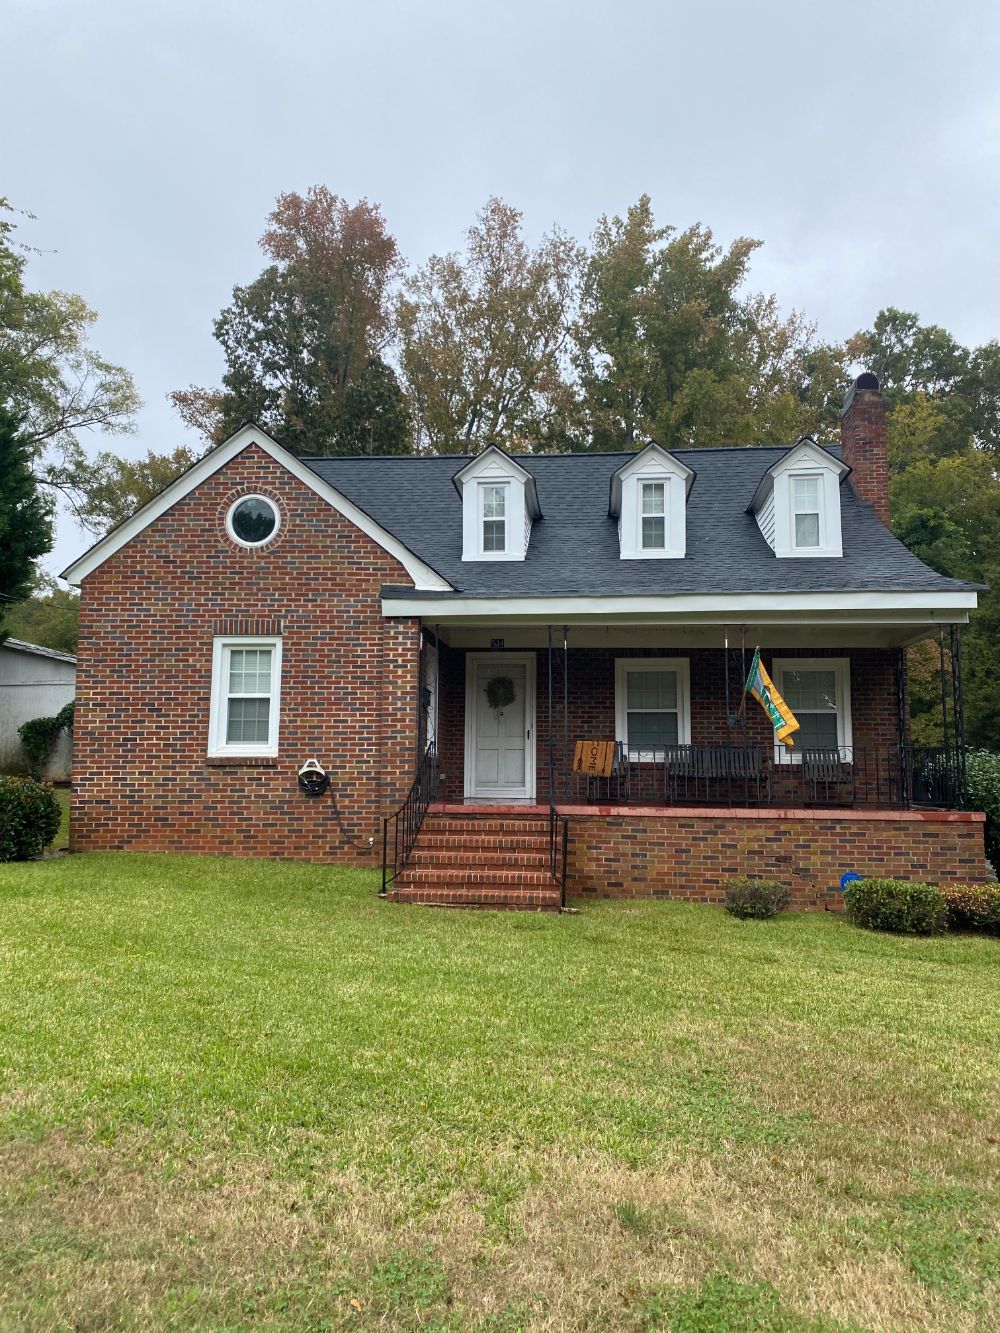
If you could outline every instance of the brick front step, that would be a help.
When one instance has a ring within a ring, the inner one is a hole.
[[[498,851],[494,849],[468,848],[457,848],[445,850],[438,847],[418,845],[411,856],[409,866],[467,867],[481,864],[500,869],[549,870],[549,855],[547,846],[541,850],[523,850]]]
[[[392,901],[417,905],[463,908],[487,908],[497,910],[559,911],[561,904],[558,888],[524,890],[505,886],[470,885],[463,888],[430,884],[415,886],[403,884],[388,895]]]
[[[401,873],[388,896],[394,901],[444,906],[522,910],[560,910],[562,894],[549,868],[549,830],[547,814],[515,810],[432,811],[426,816],[408,865]]]

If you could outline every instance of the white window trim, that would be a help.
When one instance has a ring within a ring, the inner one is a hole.
[[[510,550],[512,491],[510,480],[485,478],[477,482],[478,548],[478,556],[482,559],[508,559]],[[504,493],[504,515],[502,520],[494,519],[487,519],[484,513],[485,503],[485,492],[487,488],[501,489]],[[502,549],[486,550],[484,526],[486,521],[502,521],[504,525],[504,545]]]
[[[678,745],[691,745],[690,674],[690,658],[645,658],[617,658],[615,664],[615,694],[616,740],[627,746],[627,673],[641,671],[675,671],[677,675],[678,707]],[[654,762],[663,758],[663,751],[629,751],[629,757],[632,762]],[[640,754],[646,756],[645,760],[638,759]]]
[[[227,533],[233,542],[246,549],[258,549],[268,544],[276,538],[281,529],[282,519],[280,508],[276,502],[269,496],[257,493],[248,493],[239,496],[229,508],[225,520]],[[233,527],[233,516],[237,507],[250,500],[259,500],[269,506],[275,516],[275,525],[271,533],[261,541],[249,542],[237,535]]]
[[[775,658],[772,662],[772,676],[779,693],[785,698],[784,676],[787,671],[834,671],[836,676],[837,722],[837,742],[843,763],[853,763],[853,736],[851,711],[850,658]],[[779,741],[775,741],[775,764],[802,764],[802,752],[799,746],[798,733],[793,733],[791,738],[796,741],[796,749],[790,749]]]
[[[208,753],[208,757],[275,757],[278,753],[280,714],[282,643],[281,636],[219,636],[214,639],[212,673]],[[268,735],[269,740],[266,746],[256,742],[230,742],[226,741],[229,665],[229,654],[232,649],[272,648],[270,705]]]
[[[669,477],[659,477],[639,476],[637,480],[637,536],[638,548],[644,557],[663,556],[670,550],[670,534],[669,530],[671,493]],[[644,529],[643,520],[647,518],[662,518],[664,526],[664,540],[661,546],[645,546],[643,541]],[[645,487],[659,485],[663,487],[663,514],[646,514],[643,507]]]
[[[810,555],[829,552],[830,545],[827,539],[827,520],[825,498],[824,473],[819,470],[806,472],[802,471],[789,472],[789,495],[790,525],[789,529],[791,545],[797,554]],[[818,519],[818,542],[814,545],[800,545],[797,540],[796,531],[796,517],[800,512],[804,514],[816,512]],[[816,480],[816,509],[799,511],[796,506],[795,496],[796,484],[800,480]]]

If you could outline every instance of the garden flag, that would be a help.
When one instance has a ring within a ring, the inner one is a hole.
[[[794,743],[791,734],[799,729],[800,725],[773,683],[760,660],[759,646],[755,651],[745,688],[763,707],[774,728],[777,739],[782,741],[787,747],[794,748]]]

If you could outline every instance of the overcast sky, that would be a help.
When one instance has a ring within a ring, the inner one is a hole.
[[[996,262],[1000,198],[1000,6],[987,0],[810,3],[542,0],[388,3],[381,0],[7,0],[3,6],[5,124],[0,149],[0,193],[38,216],[20,235],[46,252],[29,263],[29,285],[79,291],[100,314],[93,342],[105,356],[130,368],[144,401],[137,437],[113,445],[128,453],[171,449],[186,438],[165,394],[190,383],[217,384],[222,362],[210,326],[235,284],[252,280],[263,264],[257,242],[277,193],[323,183],[352,202],[363,195],[379,203],[410,264],[460,245],[463,230],[492,192],[522,209],[533,238],[556,222],[585,240],[600,213],[621,213],[645,190],[661,223],[706,222],[723,242],[746,234],[762,239],[751,282],[816,320],[824,337],[837,340],[866,325],[884,304],[913,309],[971,344],[1000,336],[1000,271]],[[61,569],[90,542],[67,518],[49,564]]]

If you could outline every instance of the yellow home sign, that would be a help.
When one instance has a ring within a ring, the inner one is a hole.
[[[591,776],[608,777],[612,775],[616,746],[614,741],[582,740],[576,742],[573,763],[573,772]]]

